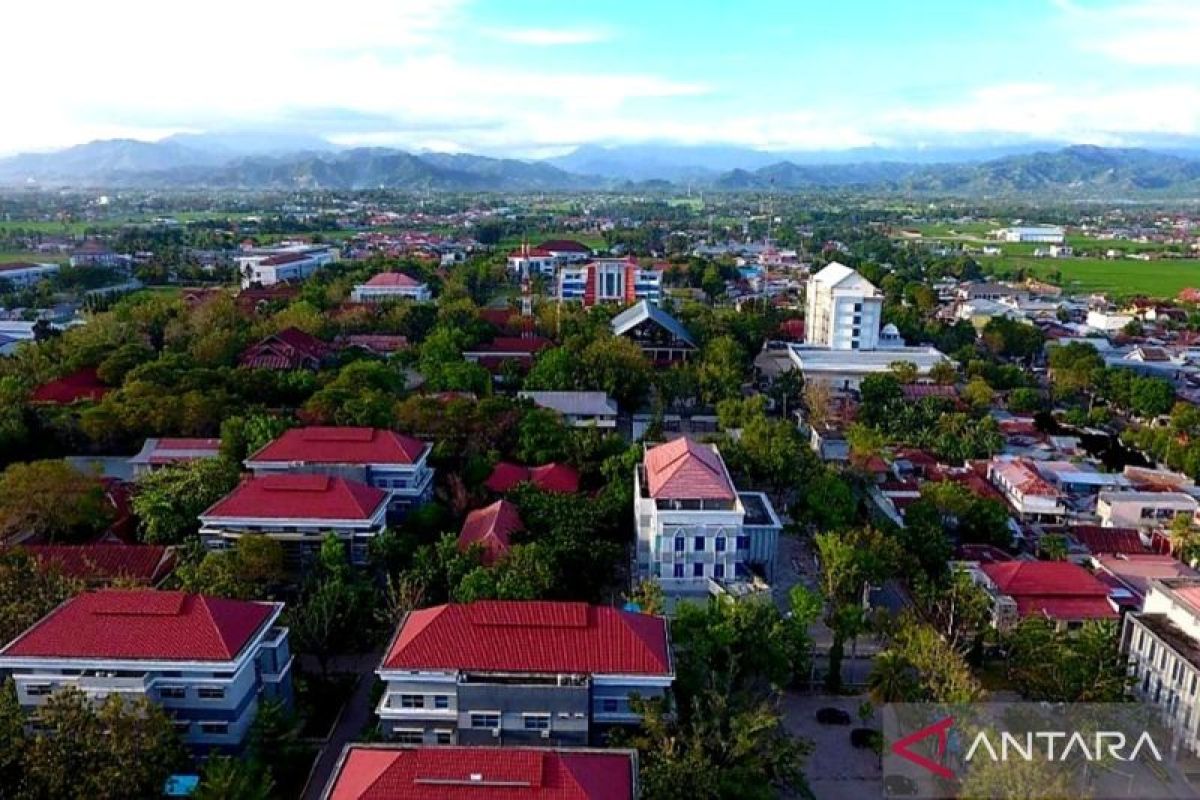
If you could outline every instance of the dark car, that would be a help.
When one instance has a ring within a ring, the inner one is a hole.
[[[847,725],[851,724],[851,717],[849,713],[843,710],[832,707],[827,707],[817,710],[816,717],[818,723],[828,725]]]
[[[897,797],[912,796],[917,793],[917,785],[913,780],[905,776],[897,774],[892,774],[884,777],[883,783],[886,796],[893,796]]]
[[[856,728],[851,731],[851,743],[853,747],[861,749],[873,749],[882,744],[882,736],[880,732],[874,729],[868,728]]]

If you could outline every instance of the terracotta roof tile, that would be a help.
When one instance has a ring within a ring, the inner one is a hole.
[[[385,491],[353,481],[322,475],[298,474],[277,474],[244,479],[240,485],[202,514],[202,518],[358,520],[370,520],[389,497]]]
[[[714,448],[696,442],[685,437],[648,449],[645,454],[644,461],[649,494],[656,499],[713,499],[732,500],[736,494],[721,457]]]

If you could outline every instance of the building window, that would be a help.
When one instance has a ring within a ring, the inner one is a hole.
[[[735,565],[735,576],[741,578],[747,577],[749,573],[745,563],[741,562],[737,562]]]
[[[675,537],[674,544],[674,548],[675,552],[680,553],[684,552],[685,548],[685,537]]]
[[[200,728],[202,733],[212,735],[224,735],[228,734],[228,723],[224,722],[200,722]]]
[[[693,565],[693,577],[704,577],[704,563],[697,563]]]
[[[190,734],[191,724],[189,720],[173,720],[172,725],[176,733],[182,736],[186,736]]]
[[[725,552],[726,548],[726,538],[723,536],[719,536],[715,538],[715,552]]]
[[[448,709],[450,705],[450,698],[446,695],[434,695],[434,709]]]
[[[713,573],[713,577],[719,579],[724,578],[725,574],[725,564],[714,564]]]
[[[52,686],[49,684],[28,684],[25,691],[27,696],[33,697],[50,695],[52,691]]]
[[[167,700],[167,699],[176,700],[186,699],[187,693],[185,687],[177,686],[162,686],[158,691],[160,699]]]
[[[673,565],[673,578],[684,578],[684,565],[678,563]]]
[[[435,733],[435,743],[441,745],[447,745],[452,744],[452,733],[448,730],[437,730]]]
[[[541,731],[550,729],[550,718],[549,714],[523,714],[523,724],[525,730],[532,730]]]
[[[694,552],[703,552],[705,549],[705,538],[702,536],[695,536],[694,539]]]
[[[479,728],[498,729],[500,726],[500,715],[496,712],[472,712],[470,715],[471,728]]]
[[[750,550],[750,535],[738,535],[736,538],[736,550]]]
[[[424,737],[422,729],[395,729],[393,733],[393,738],[397,743],[406,744],[419,744],[423,743]]]
[[[424,696],[411,694],[402,694],[400,698],[401,702],[401,708],[410,709],[419,709],[425,707]]]
[[[225,699],[225,689],[222,687],[216,687],[202,686],[197,689],[197,696],[199,699],[216,700]]]

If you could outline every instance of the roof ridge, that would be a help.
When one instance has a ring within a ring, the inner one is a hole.
[[[209,597],[200,594],[186,595],[185,593],[185,598],[189,598],[194,603],[198,601],[207,617],[208,622],[216,633],[218,641],[227,659],[232,659],[237,655],[232,652],[224,632],[221,627],[217,622],[212,608],[209,603]]]

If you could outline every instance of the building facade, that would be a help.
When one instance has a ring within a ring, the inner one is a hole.
[[[338,258],[337,250],[331,246],[300,244],[290,244],[277,247],[247,250],[235,259],[243,288],[254,286],[269,286],[279,283],[289,283],[302,281]]]
[[[811,277],[807,286],[805,332],[805,344],[837,350],[873,350],[880,344],[878,334],[881,327],[883,296],[877,288],[855,271],[835,261]]]
[[[144,697],[163,707],[186,745],[201,751],[235,751],[242,746],[262,700],[275,699],[292,704],[291,659],[287,630],[277,625],[283,606],[279,603],[237,601],[176,592],[145,590],[104,590],[81,594],[65,602],[0,651],[0,673],[13,678],[22,710],[32,713],[60,689],[72,686],[97,702],[111,696]]]
[[[400,300],[427,301],[431,299],[432,295],[427,284],[400,272],[386,272],[375,275],[365,283],[355,285],[351,295],[353,302],[362,303],[379,303],[392,302]]]
[[[514,745],[582,746],[596,741],[607,727],[636,724],[642,719],[629,703],[633,694],[649,699],[663,696],[674,680],[666,622],[659,617],[600,606],[564,602],[482,601],[469,604],[452,604],[411,611],[400,624],[377,673],[386,686],[377,710],[385,737],[405,744]]]
[[[60,268],[58,264],[50,263],[6,263],[0,265],[0,287],[6,283],[14,288],[25,288],[35,284],[59,272]]]
[[[634,303],[642,299],[658,305],[662,300],[663,273],[661,269],[640,267],[634,259],[594,259],[586,264],[564,266],[558,270],[558,299],[565,301],[577,301],[589,306],[604,303]]]

